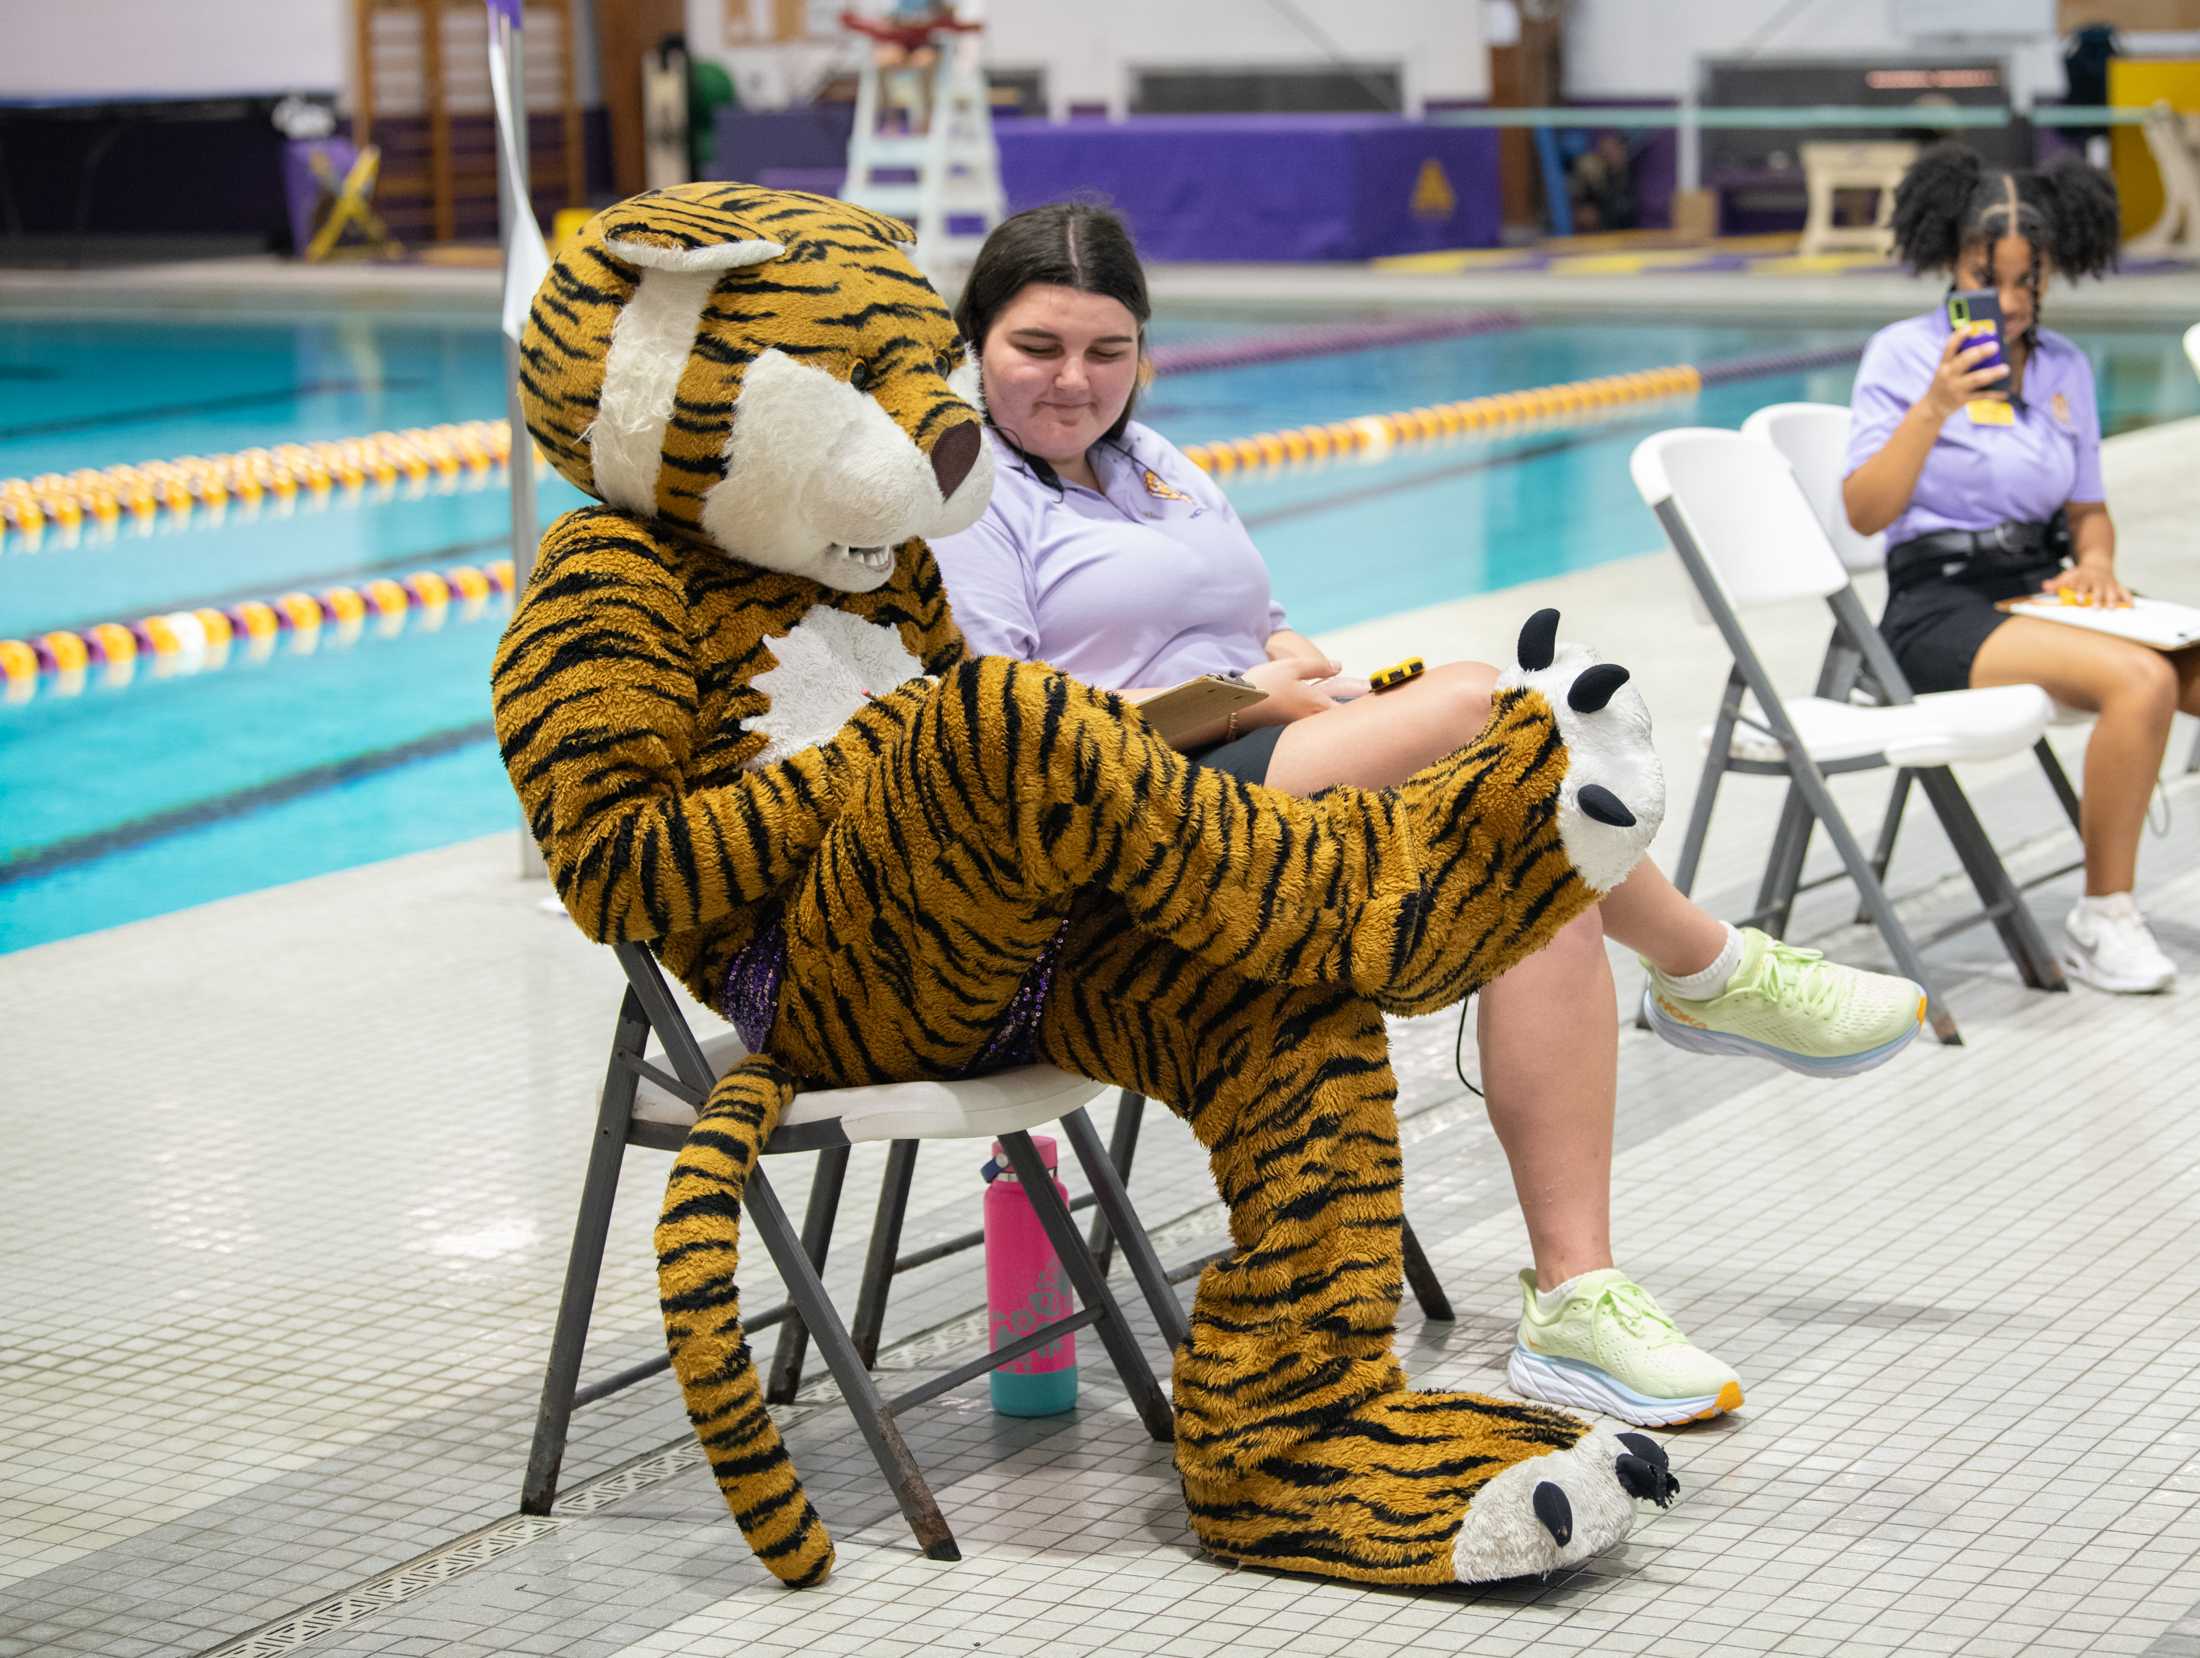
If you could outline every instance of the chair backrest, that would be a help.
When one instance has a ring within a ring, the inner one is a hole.
[[[1635,448],[1629,467],[1641,498],[1656,512],[1679,553],[1683,536],[1706,563],[1728,602],[1736,608],[1807,598],[1826,598],[1847,587],[1847,576],[1785,457],[1768,444],[1722,428],[1681,428],[1652,435]]]
[[[1751,414],[1741,427],[1743,434],[1770,444],[1786,458],[1836,554],[1851,573],[1883,568],[1886,554],[1885,533],[1863,536],[1850,525],[1842,495],[1850,410],[1841,405],[1795,402],[1770,405]]]
[[[2196,374],[2200,374],[2200,323],[2196,323],[2184,334],[2184,348]]]

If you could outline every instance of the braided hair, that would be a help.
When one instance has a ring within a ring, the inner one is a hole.
[[[2104,173],[2068,156],[2046,170],[2007,171],[1989,168],[1972,149],[1951,141],[1929,148],[1905,173],[1897,189],[1892,219],[1895,252],[1913,272],[1953,271],[1966,251],[2015,234],[2031,246],[2037,293],[2042,258],[2072,278],[2103,275],[2116,267],[2121,230],[2115,185]]]

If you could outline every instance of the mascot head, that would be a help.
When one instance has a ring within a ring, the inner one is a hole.
[[[726,183],[695,183],[640,195],[598,214],[558,257],[536,294],[520,343],[522,401],[528,430],[563,475],[589,495],[747,562],[858,593],[884,584],[901,543],[970,527],[987,504],[993,474],[977,411],[949,382],[973,382],[951,313],[904,252],[913,235],[905,224],[826,197]]]

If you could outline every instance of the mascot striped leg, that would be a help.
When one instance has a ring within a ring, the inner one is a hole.
[[[1391,1348],[1401,1289],[1401,1165],[1385,1027],[1372,1005],[1333,991],[1260,985],[1208,970],[1127,926],[1119,907],[1103,902],[1073,921],[1041,1033],[1046,1058],[1175,1104],[1206,1149],[1228,1211],[1233,1252],[1201,1274],[1187,1343],[1175,1358],[1176,1455],[1195,1534],[1212,1554],[1245,1563],[1372,1583],[1483,1582],[1550,1571],[1586,1559],[1627,1535],[1635,1497],[1666,1503],[1675,1490],[1662,1449],[1644,1435],[1612,1436],[1558,1410],[1458,1392],[1411,1392]]]
[[[752,1057],[719,1080],[675,1160],[655,1237],[662,1313],[674,1370],[716,1479],[755,1554],[788,1586],[803,1587],[823,1581],[834,1561],[833,1546],[801,1485],[768,1412],[742,1327],[735,1279],[740,1203],[758,1157],[795,1091],[793,1078],[766,1058]]]

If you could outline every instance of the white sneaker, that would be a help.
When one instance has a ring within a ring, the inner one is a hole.
[[[2162,951],[2129,892],[2080,902],[2064,921],[2066,943],[2060,957],[2069,975],[2102,991],[2134,995],[2168,990],[2178,975],[2174,962]]]

